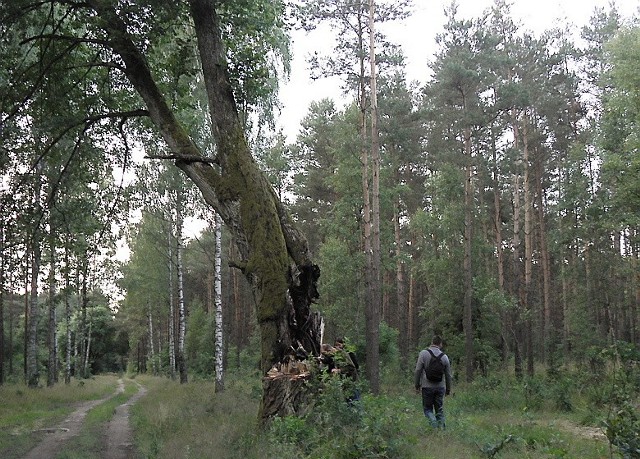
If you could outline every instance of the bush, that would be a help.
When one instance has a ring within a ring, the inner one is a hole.
[[[303,457],[340,459],[344,458],[381,457],[409,457],[407,450],[416,439],[407,438],[407,433],[402,429],[409,421],[409,416],[415,417],[415,410],[402,399],[396,398],[365,396],[360,400],[351,402],[347,401],[353,388],[344,384],[340,378],[330,377],[324,380],[321,391],[314,409],[304,418],[289,417],[274,420],[269,428],[270,443],[282,446],[283,450],[296,451]]]

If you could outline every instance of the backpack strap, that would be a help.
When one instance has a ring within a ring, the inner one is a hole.
[[[442,352],[437,356],[434,354],[432,350],[428,348],[427,350],[432,357],[438,360],[441,360],[444,354],[444,352]]]

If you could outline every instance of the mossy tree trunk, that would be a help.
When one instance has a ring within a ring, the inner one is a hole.
[[[319,335],[318,324],[310,310],[310,304],[318,295],[316,288],[319,270],[311,261],[306,240],[296,227],[271,186],[251,155],[235,102],[224,52],[219,21],[213,0],[190,0],[190,9],[194,23],[212,124],[212,133],[216,146],[216,158],[206,158],[173,113],[155,81],[140,49],[136,47],[124,23],[106,0],[89,0],[89,4],[96,10],[109,37],[109,45],[123,60],[125,74],[145,102],[149,115],[169,147],[178,167],[197,185],[206,201],[220,216],[232,234],[238,247],[239,259],[233,262],[245,275],[253,287],[261,336],[261,368],[264,375],[274,366],[284,361],[291,351],[301,346],[308,352],[319,354]],[[302,406],[305,395],[300,384],[265,378],[261,418],[267,418],[277,414],[287,414],[301,410],[291,405]]]

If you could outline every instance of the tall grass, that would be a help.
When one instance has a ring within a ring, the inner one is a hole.
[[[607,441],[601,436],[594,438],[581,430],[580,420],[586,418],[587,405],[578,387],[568,387],[565,379],[558,380],[541,377],[518,381],[508,376],[478,380],[472,384],[457,386],[454,396],[446,399],[447,431],[433,431],[422,414],[420,396],[414,393],[408,376],[405,388],[395,385],[376,397],[365,394],[360,402],[350,405],[340,387],[330,382],[318,395],[315,407],[305,418],[275,419],[265,431],[258,428],[257,415],[260,393],[259,378],[255,375],[236,375],[228,378],[225,392],[215,395],[213,382],[200,381],[184,385],[164,379],[140,378],[150,391],[133,409],[137,443],[143,456],[149,458],[186,458],[257,459],[277,457],[282,459],[305,458],[404,458],[542,458],[557,457],[595,459],[610,456]],[[557,391],[569,391],[559,396]]]
[[[403,458],[552,458],[557,457],[595,459],[610,456],[609,443],[597,429],[608,420],[613,452],[634,447],[632,433],[637,419],[611,418],[609,405],[603,405],[590,375],[576,371],[563,371],[550,376],[544,374],[519,381],[507,374],[478,379],[472,384],[461,383],[454,387],[454,395],[446,398],[447,431],[433,431],[422,414],[421,397],[413,392],[410,373],[404,379],[396,374],[392,382],[386,381],[381,395],[373,396],[364,391],[360,402],[346,402],[349,391],[333,378],[318,389],[314,407],[305,418],[274,419],[265,430],[259,427],[257,416],[261,393],[260,378],[256,372],[228,373],[225,392],[216,394],[213,381],[200,380],[183,384],[164,378],[141,376],[136,380],[147,387],[147,394],[130,409],[131,421],[140,458],[186,458],[257,459],[278,457],[282,459]],[[55,425],[70,412],[77,401],[102,398],[113,394],[117,377],[100,377],[67,387],[62,385],[49,389],[28,390],[21,386],[0,387],[0,458],[21,458],[37,439],[32,429]],[[90,411],[80,436],[67,444],[62,459],[99,457],[99,447],[105,424],[111,417],[116,406],[124,402],[137,388],[129,381],[125,394],[113,398]],[[637,394],[625,398],[629,409],[637,408]],[[599,384],[602,390],[611,385],[604,380]]]

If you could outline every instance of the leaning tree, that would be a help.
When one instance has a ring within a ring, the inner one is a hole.
[[[1,61],[12,68],[1,69],[6,95],[0,107],[1,123],[32,120],[28,111],[38,104],[47,104],[47,93],[56,88],[50,83],[53,78],[72,79],[78,87],[85,89],[83,97],[74,101],[77,111],[64,118],[64,125],[49,126],[51,143],[66,139],[69,146],[93,135],[107,135],[111,129],[122,138],[104,148],[127,148],[131,134],[161,136],[167,149],[158,157],[171,160],[197,185],[206,203],[214,208],[234,237],[240,258],[231,263],[243,272],[253,288],[261,337],[261,366],[264,377],[261,417],[299,412],[306,405],[303,378],[287,373],[297,352],[319,353],[319,316],[311,312],[310,305],[318,295],[316,284],[320,270],[314,263],[305,240],[253,158],[247,138],[248,118],[246,107],[256,103],[265,106],[274,93],[264,90],[264,84],[275,80],[274,70],[287,67],[274,65],[272,60],[288,56],[283,2],[268,0],[163,2],[158,0],[16,0],[0,3]],[[198,140],[192,118],[181,116],[179,99],[193,98],[191,105],[207,106],[202,117],[208,119],[214,148],[207,148]]]

